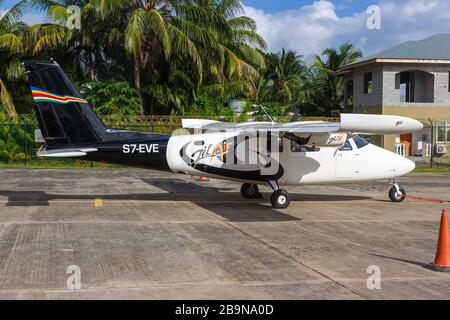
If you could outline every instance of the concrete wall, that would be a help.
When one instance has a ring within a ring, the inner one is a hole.
[[[353,72],[354,88],[354,98],[353,103],[355,112],[362,112],[365,108],[370,107],[377,107],[382,105],[383,91],[383,69],[382,65],[376,65],[372,66],[364,67],[358,69]],[[364,93],[364,74],[369,73],[367,72],[372,72],[373,89],[372,93],[368,94]]]
[[[410,71],[421,71],[431,74],[429,75],[420,72],[416,72],[415,95],[417,101],[435,101],[431,104],[422,103],[421,108],[432,107],[450,107],[449,77],[450,65],[414,64],[385,64],[383,67],[383,107],[396,107],[400,106],[407,107],[412,107],[413,103],[400,102],[400,88],[398,84],[398,77],[396,80],[396,75],[401,72]]]

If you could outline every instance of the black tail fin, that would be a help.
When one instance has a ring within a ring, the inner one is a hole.
[[[94,143],[102,141],[107,129],[103,123],[57,63],[53,61],[25,61],[24,64],[27,72],[32,93],[35,104],[35,111],[43,137],[49,147],[59,147],[67,145],[84,144]]]

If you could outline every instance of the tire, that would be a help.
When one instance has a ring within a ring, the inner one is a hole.
[[[262,195],[261,194],[257,185],[249,184],[243,184],[241,188],[241,195],[246,199],[260,199]]]
[[[398,203],[403,202],[406,198],[406,196],[407,194],[405,189],[401,187],[399,189],[402,194],[403,195],[399,195],[397,192],[397,189],[394,187],[393,186],[389,192],[389,197],[392,202]]]
[[[290,196],[288,192],[284,190],[278,190],[273,193],[271,197],[271,201],[272,205],[275,209],[285,209],[290,206],[291,200]]]

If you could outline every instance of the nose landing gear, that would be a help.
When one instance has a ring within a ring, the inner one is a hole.
[[[389,193],[389,197],[392,202],[398,203],[403,202],[406,198],[406,196],[407,194],[405,189],[394,182],[394,186],[390,189]]]
[[[276,209],[285,209],[289,206],[291,201],[290,196],[288,192],[284,190],[277,190],[272,194],[271,198],[271,202],[272,206]]]
[[[280,189],[277,181],[268,181],[269,184],[274,191],[271,197],[271,202],[272,206],[276,209],[285,209],[289,206],[291,202],[291,198],[288,192],[284,190]]]

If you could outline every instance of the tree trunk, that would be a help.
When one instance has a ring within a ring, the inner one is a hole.
[[[89,68],[89,76],[91,81],[95,81],[96,80],[95,71],[93,65],[91,64]]]
[[[94,58],[93,54],[90,54],[89,63],[88,61],[89,67],[89,75],[90,81],[94,81],[98,80],[96,78],[94,62]]]
[[[134,58],[134,85],[140,99],[140,105],[141,115],[143,116],[145,115],[145,111],[143,106],[141,88],[141,80],[140,59],[139,55],[136,55]]]

